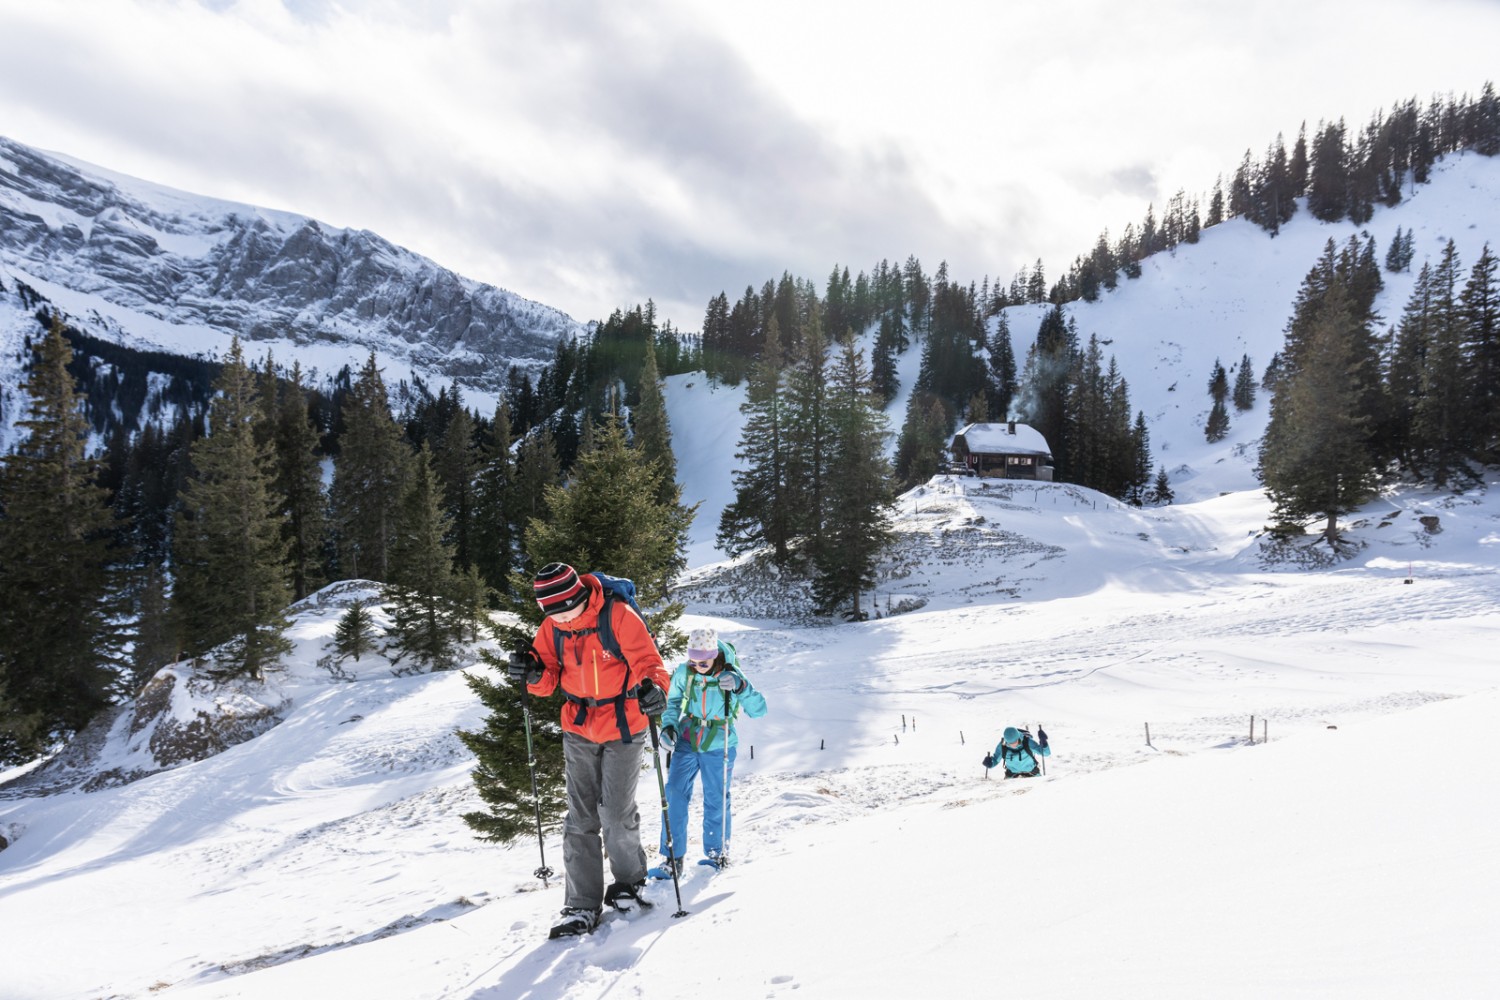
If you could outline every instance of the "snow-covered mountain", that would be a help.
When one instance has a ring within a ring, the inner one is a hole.
[[[179,192],[0,138],[0,283],[24,282],[42,294],[86,332],[136,347],[209,357],[221,355],[234,334],[244,339],[252,357],[273,349],[277,356],[327,374],[373,350],[392,367],[391,380],[411,372],[485,392],[498,388],[508,363],[533,364],[550,358],[558,338],[580,331],[580,323],[557,310],[502,289],[462,277],[369,231],[334,228],[303,216]]]

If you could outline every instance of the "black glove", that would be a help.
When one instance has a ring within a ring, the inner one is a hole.
[[[670,725],[660,728],[659,735],[660,744],[669,751],[673,749],[678,737],[676,730],[673,726]]]
[[[1044,749],[1048,747],[1048,737],[1041,725],[1038,723],[1037,738],[1037,743],[1038,747]]]
[[[649,716],[659,716],[667,706],[666,694],[649,679],[645,679],[640,682],[637,696],[638,706],[641,712]]]
[[[507,668],[507,674],[515,684],[536,684],[541,680],[543,673],[543,665],[534,650],[528,648],[522,651],[511,652]]]
[[[994,760],[992,754],[986,754],[982,761],[983,765],[986,769],[992,768],[994,765]]]

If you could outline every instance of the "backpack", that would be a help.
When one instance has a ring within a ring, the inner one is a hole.
[[[1023,728],[1019,730],[1021,737],[1020,744],[1014,748],[1001,743],[1001,759],[1012,757],[1018,757],[1024,754],[1030,755],[1034,761],[1038,759],[1033,749],[1034,744],[1029,730]]]
[[[596,633],[603,648],[627,665],[625,684],[629,683],[628,662],[613,631],[612,608],[616,600],[624,600],[645,624],[646,619],[636,599],[636,587],[632,579],[612,576],[596,571],[589,574],[600,584],[604,595],[604,601],[595,628],[572,630],[568,633],[577,637]],[[623,742],[630,743],[631,739],[625,709],[626,700],[637,695],[637,689],[626,687],[617,696],[607,699],[581,698],[562,691],[566,700],[579,706],[574,725],[583,725],[588,708],[613,704]],[[563,633],[554,627],[555,652],[559,666],[564,662]],[[647,624],[648,635],[654,636]]]
[[[717,731],[725,729],[741,712],[741,706],[736,702],[731,715],[725,720],[699,720],[690,710],[693,697],[705,686],[717,687],[717,680],[710,682],[706,676],[700,676],[690,669],[688,679],[683,688],[683,695],[680,705],[680,719],[695,720],[708,723],[704,728],[701,743],[711,743]],[[726,669],[730,667],[738,668],[738,657],[736,647],[730,641],[720,638],[719,642],[728,652],[721,652],[725,659]],[[678,731],[682,731],[680,722]]]

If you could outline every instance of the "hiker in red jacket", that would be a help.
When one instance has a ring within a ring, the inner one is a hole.
[[[565,904],[562,921],[553,929],[553,937],[592,932],[605,904],[640,905],[639,891],[646,881],[646,857],[641,843],[636,791],[646,740],[647,716],[661,714],[670,678],[645,623],[628,601],[611,597],[593,574],[579,574],[567,564],[548,563],[534,580],[535,596],[545,616],[528,651],[511,659],[509,674],[535,696],[549,696],[560,686],[566,700],[561,710],[568,806],[564,826]],[[603,854],[607,850],[614,883],[605,889],[603,875]]]

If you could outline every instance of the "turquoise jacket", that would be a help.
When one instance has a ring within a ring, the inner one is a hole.
[[[734,646],[721,640],[717,645],[725,663],[722,670],[732,672],[741,679],[743,686],[739,693],[729,694],[729,708],[726,726],[725,697],[719,686],[719,671],[700,674],[684,661],[675,668],[665,710],[660,718],[661,728],[672,727],[678,736],[677,748],[702,752],[722,748],[725,744],[725,733],[727,728],[727,746],[737,746],[738,736],[733,721],[741,712],[751,717],[762,717],[767,711],[766,701],[740,670]]]
[[[1050,745],[1046,747],[1039,746],[1029,735],[1022,733],[1019,748],[1007,748],[1002,737],[992,756],[996,766],[1003,765],[1009,772],[1017,774],[1028,774],[1038,768],[1038,757],[1050,756]]]

